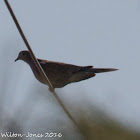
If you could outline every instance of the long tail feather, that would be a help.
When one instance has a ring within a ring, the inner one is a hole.
[[[118,70],[119,69],[109,68],[91,68],[93,69],[89,69],[91,70],[95,73],[96,73],[109,72]]]

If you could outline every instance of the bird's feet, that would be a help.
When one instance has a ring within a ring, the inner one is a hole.
[[[50,87],[49,86],[49,91],[52,92],[54,92],[54,88]]]

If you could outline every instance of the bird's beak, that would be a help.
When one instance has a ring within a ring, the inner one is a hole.
[[[15,60],[15,62],[20,59],[18,58]]]

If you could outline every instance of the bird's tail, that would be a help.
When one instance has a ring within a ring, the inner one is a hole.
[[[119,69],[109,68],[92,68],[89,70],[95,73],[96,73],[109,72],[118,70]]]

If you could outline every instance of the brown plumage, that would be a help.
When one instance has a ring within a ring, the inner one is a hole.
[[[63,87],[68,84],[75,82],[76,82],[90,78],[95,76],[95,73],[108,72],[117,70],[118,69],[108,68],[93,68],[93,66],[80,66],[69,64],[57,62],[50,61],[39,59],[37,59],[42,67],[44,71],[48,77],[50,81],[54,88],[59,88]],[[31,57],[29,52],[27,51],[21,51],[18,56],[18,57],[15,61],[19,60],[23,60],[25,62],[29,64],[35,76],[41,83],[45,84],[44,80],[43,79],[33,61]]]

